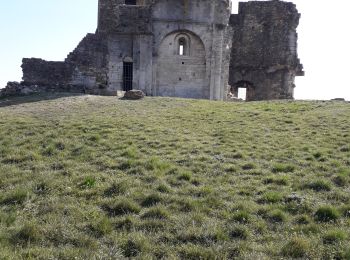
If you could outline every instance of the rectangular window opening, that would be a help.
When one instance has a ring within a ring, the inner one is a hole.
[[[247,100],[247,89],[245,88],[238,88],[238,98],[243,100]]]

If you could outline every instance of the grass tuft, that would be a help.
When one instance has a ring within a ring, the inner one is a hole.
[[[133,201],[132,200],[124,199],[120,199],[122,200],[118,200],[113,203],[107,204],[102,207],[112,216],[119,216],[129,214],[138,214],[141,210],[140,206]]]
[[[19,204],[23,204],[26,200],[28,195],[28,191],[20,188],[3,195],[3,196],[0,197],[0,204],[12,205]]]
[[[161,207],[155,207],[150,209],[142,215],[142,218],[146,218],[161,219],[168,219],[170,216],[170,214],[165,208]]]
[[[270,221],[274,223],[282,223],[286,221],[287,219],[287,218],[286,214],[282,211],[278,209],[274,210],[270,212],[269,212],[267,216]]]
[[[246,227],[242,226],[238,226],[240,227],[235,227],[229,232],[229,236],[234,239],[247,240],[249,236],[249,232]]]
[[[41,232],[36,224],[32,223],[26,223],[18,232],[13,235],[11,240],[14,245],[25,245],[37,242],[42,238]]]
[[[154,193],[150,195],[149,195],[143,199],[141,205],[144,207],[150,207],[155,205],[163,201],[163,199],[159,194],[155,193]]]
[[[272,170],[273,173],[287,173],[294,172],[295,170],[295,166],[293,165],[287,164],[277,163],[273,165]]]
[[[95,223],[92,224],[91,227],[94,233],[98,236],[104,236],[111,233],[113,229],[113,227],[112,223],[109,218],[105,217],[103,217]]]
[[[308,252],[310,248],[309,242],[307,240],[300,238],[294,238],[288,242],[282,249],[282,255],[286,256],[284,257],[298,258],[302,258],[306,257]]]
[[[328,244],[336,244],[341,242],[347,239],[348,235],[344,231],[340,230],[331,230],[333,231],[328,231],[323,237],[323,243]]]
[[[306,187],[313,190],[318,192],[323,191],[331,191],[332,186],[331,185],[328,181],[322,180],[317,180],[308,184],[306,184]]]
[[[267,203],[277,203],[282,201],[283,199],[283,195],[278,192],[268,192],[264,194],[261,200],[262,202]]]
[[[165,184],[161,184],[157,187],[157,191],[161,192],[162,193],[169,193],[171,192],[171,188],[167,185]]]
[[[109,187],[109,188],[105,190],[104,195],[108,197],[111,197],[119,195],[124,195],[127,191],[129,189],[129,185],[126,181],[122,181],[124,182],[114,183]]]
[[[320,222],[330,222],[338,220],[340,216],[340,214],[336,208],[329,206],[323,206],[318,209],[315,214],[315,220],[319,221]]]
[[[234,220],[241,223],[246,223],[250,222],[251,218],[251,216],[249,212],[242,210],[240,211],[239,211],[233,215],[233,220]]]
[[[81,188],[85,189],[89,189],[93,188],[96,184],[96,182],[97,182],[95,177],[91,176],[87,176],[89,177],[86,177],[80,185]]]
[[[134,236],[126,240],[122,245],[123,253],[125,257],[136,257],[140,255],[142,253],[146,253],[149,249],[150,246],[149,245],[148,239],[147,239],[142,236]]]
[[[192,177],[192,176],[191,172],[184,172],[182,173],[178,176],[178,180],[185,181],[190,181]]]

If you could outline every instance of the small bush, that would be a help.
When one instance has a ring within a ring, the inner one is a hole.
[[[306,185],[306,187],[313,190],[318,192],[323,191],[330,191],[331,189],[331,184],[328,182],[324,180],[319,180],[312,182]]]
[[[338,230],[333,230],[328,232],[327,233],[327,234],[323,236],[323,243],[326,244],[336,244],[347,239],[347,235],[344,231]]]
[[[235,214],[234,214],[233,218],[234,220],[239,222],[242,223],[248,223],[250,221],[251,217],[249,213],[250,212],[244,211],[240,211]]]
[[[39,229],[35,224],[31,223],[27,223],[16,233],[12,236],[12,243],[15,245],[22,244],[34,243],[40,240],[41,236],[41,233]]]
[[[154,193],[154,194],[149,195],[145,198],[143,200],[141,204],[144,207],[150,207],[155,205],[161,202],[162,201],[162,197],[158,194]]]
[[[161,207],[155,207],[157,208],[152,208],[145,213],[143,214],[142,218],[146,218],[161,219],[168,219],[170,215],[168,211],[165,208]]]
[[[104,217],[101,219],[96,223],[92,224],[92,230],[99,236],[103,236],[108,234],[112,232],[113,228],[111,221],[106,217]]]
[[[323,222],[327,222],[336,221],[340,216],[338,210],[330,206],[323,206],[318,209],[315,214],[315,219],[318,221]]]
[[[104,207],[107,212],[112,216],[117,216],[129,214],[133,214],[131,213],[137,214],[141,211],[140,207],[135,202],[125,199],[118,201],[115,203],[111,205],[105,205]]]
[[[12,191],[7,194],[4,195],[0,200],[0,204],[13,205],[18,204],[22,204],[26,201],[28,194],[26,190],[22,189],[18,189],[13,191]]]
[[[294,238],[285,245],[282,249],[282,253],[285,257],[298,258],[302,258],[306,256],[308,251],[310,247],[309,242],[304,239],[298,238]]]
[[[275,210],[274,210],[268,213],[268,218],[271,222],[282,223],[280,222],[285,222],[287,218],[287,217],[283,211],[277,209]]]
[[[232,238],[237,239],[244,240],[248,239],[249,234],[249,230],[248,232],[247,228],[243,227],[234,227],[236,228],[232,228],[234,229],[230,231],[229,236]]]
[[[294,172],[295,168],[295,166],[293,165],[278,163],[273,166],[272,171],[274,173],[285,173]]]

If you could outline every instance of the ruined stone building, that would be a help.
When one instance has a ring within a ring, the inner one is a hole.
[[[285,99],[293,98],[294,82],[295,76],[304,75],[297,54],[297,28],[300,16],[294,4],[280,1],[255,1],[239,3],[239,14],[231,14],[231,0],[98,0],[98,25],[95,33],[87,35],[63,62],[53,62],[32,58],[23,60],[23,82],[15,86],[10,84],[2,93],[20,92],[27,93],[38,91],[67,91],[106,95],[114,95],[121,91],[140,89],[150,96],[162,96],[224,100],[230,92],[237,95],[239,88],[247,88],[247,100]]]

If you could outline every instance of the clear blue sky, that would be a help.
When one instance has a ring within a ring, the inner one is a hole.
[[[5,86],[7,81],[21,81],[21,58],[26,57],[38,57],[49,60],[63,60],[77,45],[82,38],[89,32],[95,32],[97,20],[97,0],[2,0],[0,7],[0,88]],[[301,23],[299,29],[299,55],[305,67],[306,76],[297,79],[297,86],[295,95],[297,99],[329,99],[337,97],[343,97],[350,100],[350,82],[348,78],[350,71],[350,46],[350,35],[349,31],[350,19],[348,12],[350,5],[348,1],[342,0],[324,1],[292,0],[297,6],[302,15]],[[238,0],[233,0],[234,12],[237,10]]]

